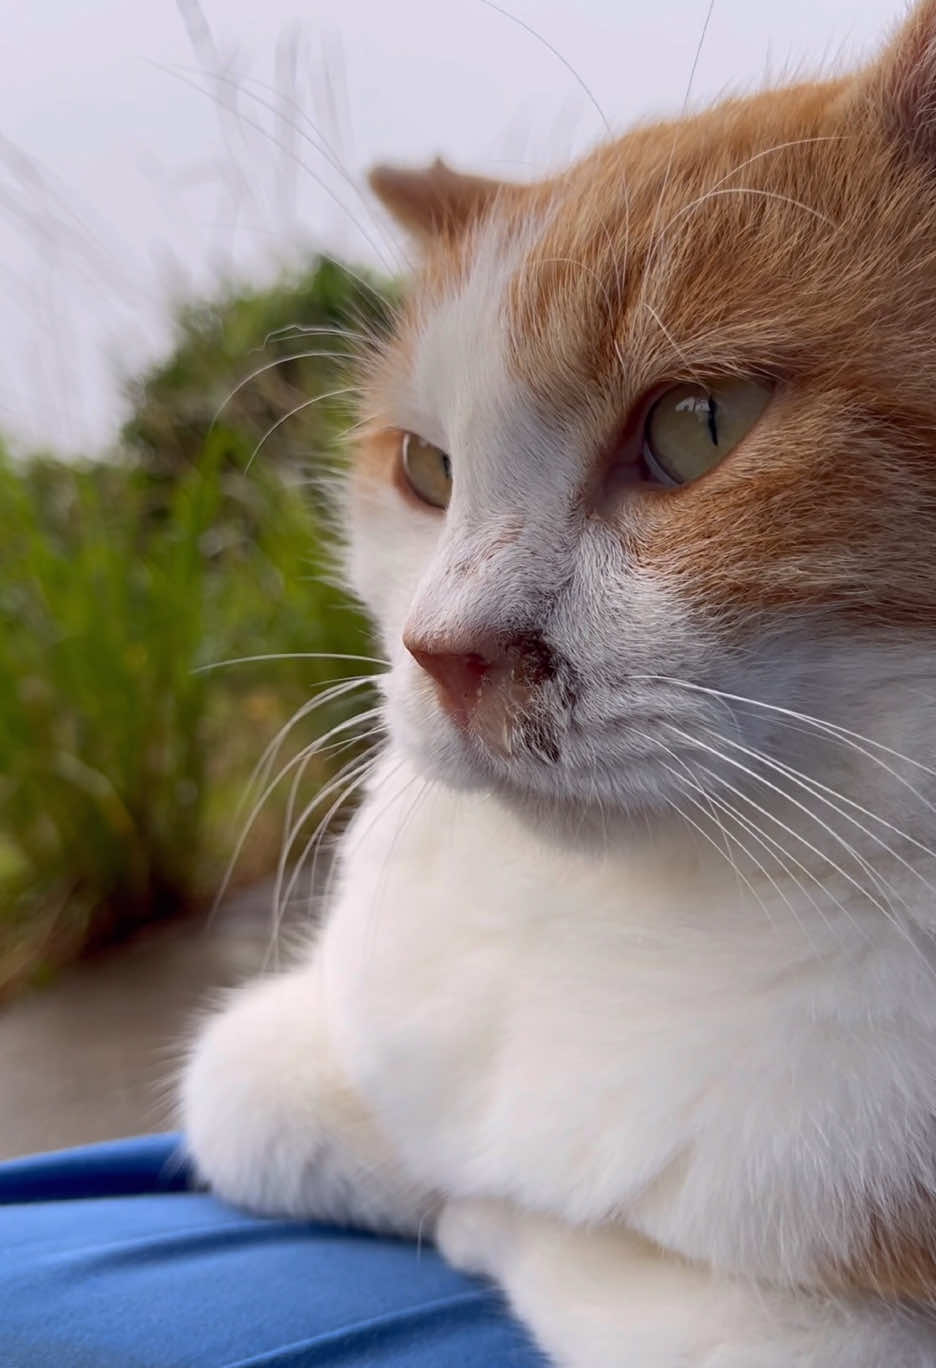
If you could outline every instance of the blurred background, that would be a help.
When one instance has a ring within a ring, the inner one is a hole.
[[[351,360],[362,339],[385,328],[407,270],[407,250],[368,198],[363,175],[373,161],[426,162],[441,152],[454,165],[514,179],[538,176],[630,122],[799,73],[855,64],[903,13],[899,0],[788,0],[782,7],[741,1],[513,0],[507,11],[490,0],[307,0],[86,0],[35,0],[4,15],[4,71],[0,91],[0,870],[0,1157],[170,1125],[167,1081],[192,1014],[219,988],[278,958],[282,945],[314,918],[329,855],[378,735],[373,715],[374,650],[364,619],[335,584],[332,494],[355,418]]]

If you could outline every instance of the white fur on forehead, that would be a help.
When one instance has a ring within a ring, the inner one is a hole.
[[[532,221],[524,235],[510,237],[496,221],[490,221],[476,233],[468,271],[440,301],[426,308],[420,319],[413,360],[403,393],[395,396],[421,425],[413,428],[451,453],[476,413],[507,408],[516,383],[511,381],[506,365],[508,334],[507,296],[510,284],[541,228]]]

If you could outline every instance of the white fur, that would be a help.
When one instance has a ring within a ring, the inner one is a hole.
[[[571,436],[508,380],[498,298],[506,278],[481,245],[477,273],[428,325],[397,420],[446,445],[456,474],[448,515],[414,510],[389,487],[359,497],[350,559],[355,587],[374,612],[392,663],[384,691],[392,741],[342,847],[337,895],[326,928],[306,961],[287,974],[243,990],[197,1040],[183,1087],[184,1121],[197,1165],[224,1196],[251,1206],[412,1232],[439,1213],[439,1243],[455,1263],[496,1276],[555,1362],[573,1368],[923,1368],[936,1363],[936,1332],[926,1318],[863,1299],[835,1301],[792,1291],[858,1255],[871,1202],[887,1213],[918,1191],[936,1191],[936,986],[930,936],[936,922],[922,841],[931,816],[932,775],[891,753],[930,753],[930,709],[903,682],[928,672],[928,644],[845,640],[812,621],[752,623],[747,652],[726,652],[717,618],[694,616],[675,585],[646,576],[601,519],[583,519],[573,503],[583,458]],[[479,630],[520,631],[532,624],[577,671],[574,715],[543,691],[562,745],[551,765],[507,734],[500,749],[463,735],[440,712],[430,685],[400,644],[404,627],[462,642]],[[754,761],[743,745],[808,773],[812,789],[797,788],[776,770],[758,770],[803,806],[743,772]],[[878,737],[881,747],[802,723],[784,708]],[[764,708],[733,706],[708,688],[763,701]],[[711,805],[725,797],[749,825]]]

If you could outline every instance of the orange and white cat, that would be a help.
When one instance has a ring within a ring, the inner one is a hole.
[[[936,986],[936,104],[936,0],[925,0],[874,65],[850,78],[772,90],[610,141],[559,177],[523,187],[458,175],[440,163],[422,173],[379,169],[373,186],[418,243],[423,261],[392,339],[365,369],[367,422],[349,480],[349,580],[371,613],[392,666],[380,681],[389,742],[341,850],[337,894],[318,942],[299,966],[240,991],[196,1040],[183,1082],[184,1123],[196,1164],[221,1195],[259,1210],[319,1216],[391,1231],[432,1231],[453,1263],[494,1276],[555,1364],[580,1368],[920,1368],[936,1359]]]

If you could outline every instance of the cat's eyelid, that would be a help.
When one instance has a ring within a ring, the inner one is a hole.
[[[401,434],[413,434],[423,441],[444,451],[449,451],[448,435],[438,417],[420,405],[403,403],[392,407],[385,417],[386,428]]]

